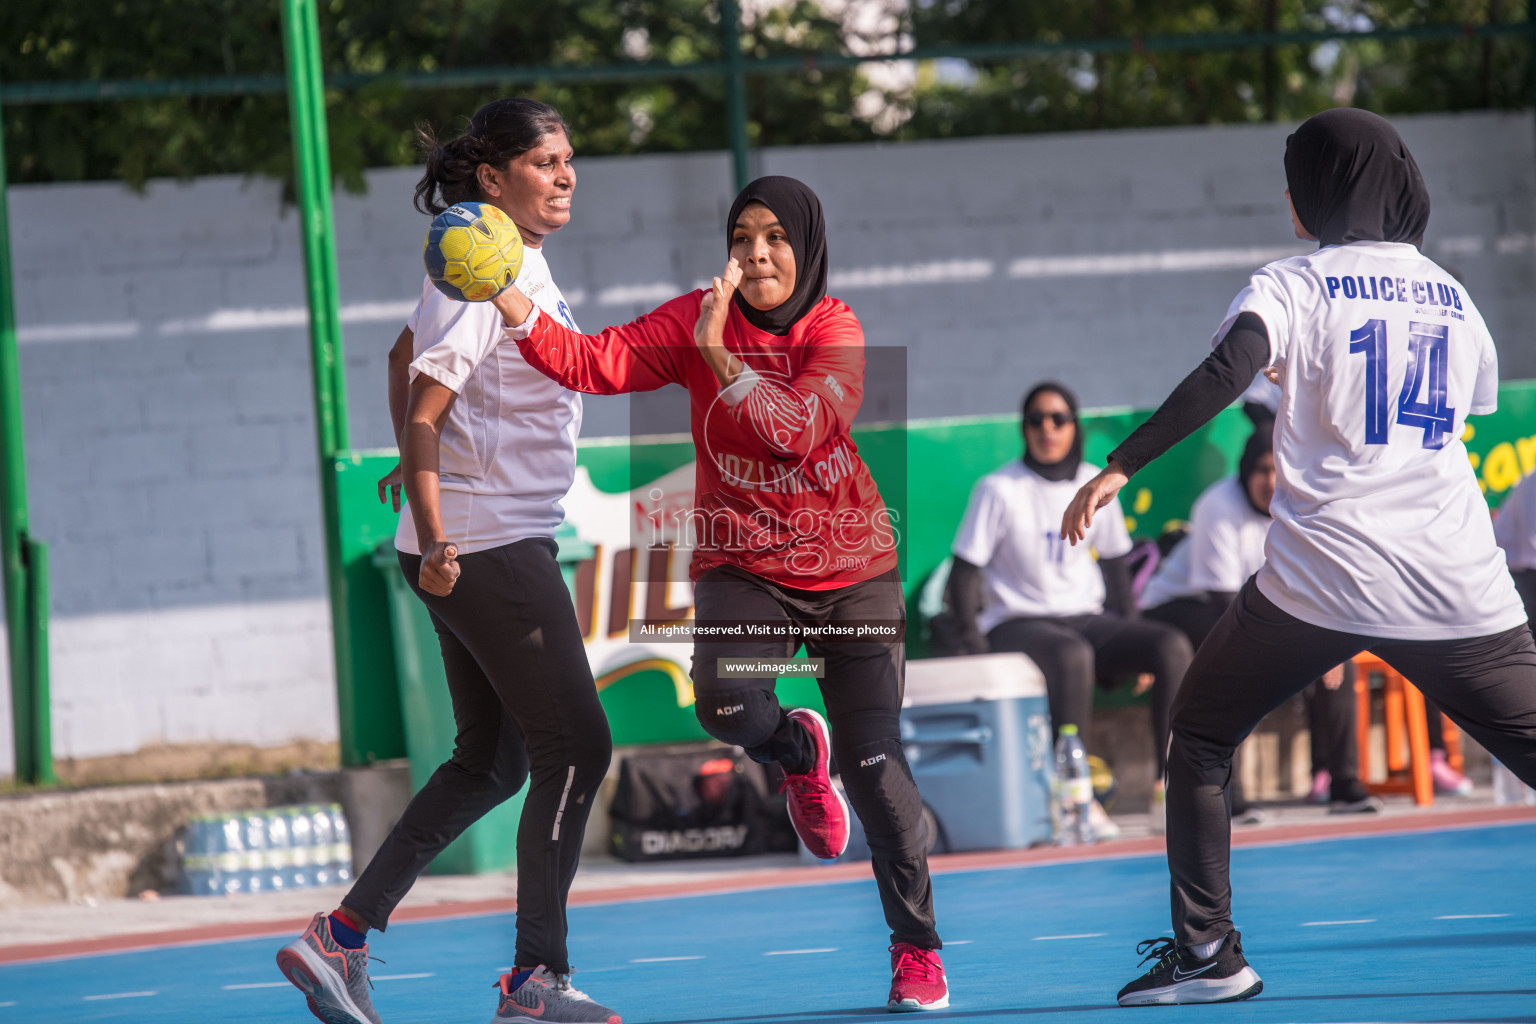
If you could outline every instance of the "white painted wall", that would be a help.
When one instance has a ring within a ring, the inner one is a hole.
[[[216,741],[267,743],[336,736],[297,220],[271,181],[219,178],[151,183],[141,195],[112,184],[13,187],[9,192],[34,532],[52,545],[54,742],[58,758],[129,752],[147,744]],[[1295,247],[1282,198],[1285,125],[1155,130],[777,150],[757,154],[759,172],[798,175],[819,191],[827,210],[834,290],[863,319],[869,343],[908,347],[910,417],[1009,412],[1032,381],[1051,376],[1074,386],[1087,405],[1152,405],[1203,355],[1210,332],[1253,267]],[[728,156],[716,153],[581,161],[574,223],[549,241],[548,257],[582,324],[590,330],[634,316],[718,270],[724,259],[722,221],[731,197]],[[1463,278],[1502,345],[1505,377],[1536,377],[1536,155],[1529,116],[1481,113],[1401,119],[1400,128],[1423,168],[1435,205],[1425,249]],[[384,356],[418,293],[424,219],[410,208],[413,169],[373,172],[366,197],[337,195],[336,216],[353,446],[388,446],[392,441],[383,395]],[[612,398],[589,402],[588,434],[623,433],[626,403]],[[9,703],[0,706],[0,766],[10,763]]]

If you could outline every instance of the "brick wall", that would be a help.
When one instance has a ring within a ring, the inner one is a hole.
[[[10,197],[33,529],[52,546],[54,737],[59,758],[123,753],[154,742],[280,742],[336,736],[296,211],[282,208],[278,184],[254,178],[151,183],[141,195],[111,184],[12,187]],[[756,155],[759,172],[798,175],[818,190],[827,208],[834,291],[861,316],[870,344],[907,346],[911,417],[1009,412],[1032,381],[1052,376],[1075,387],[1086,405],[1153,405],[1205,352],[1210,332],[1254,266],[1300,246],[1291,236],[1283,199],[1283,125],[1094,133],[768,151]],[[730,200],[728,156],[716,154],[580,160],[575,220],[546,249],[580,324],[590,330],[629,318],[718,271],[724,260],[722,222]],[[1434,197],[1427,252],[1464,278],[1501,344],[1504,377],[1536,377],[1536,351],[1528,326],[1536,317],[1536,155],[1528,116],[1478,113],[1401,119]],[[384,355],[418,294],[423,219],[409,207],[414,170],[373,172],[367,196],[337,195],[336,218],[353,446],[376,447],[393,443],[383,396]],[[608,398],[588,402],[588,435],[624,432],[627,403]],[[0,772],[10,759],[9,707],[0,704]]]

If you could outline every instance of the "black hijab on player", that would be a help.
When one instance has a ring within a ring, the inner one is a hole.
[[[1291,201],[1302,226],[1325,246],[1360,241],[1404,242],[1420,247],[1430,211],[1430,200],[1418,167],[1396,130],[1383,118],[1361,109],[1337,108],[1313,116],[1288,137],[1284,161]]]
[[[736,222],[747,205],[755,200],[773,212],[785,230],[796,261],[796,279],[790,298],[771,310],[760,310],[750,305],[738,291],[733,299],[748,322],[759,329],[782,337],[827,294],[827,253],[823,213],[819,199],[811,189],[796,179],[784,176],[764,176],[748,184],[735,199],[727,219],[727,246]]]
[[[1067,455],[1055,463],[1042,463],[1029,452],[1027,441],[1023,460],[1029,468],[1046,480],[1055,481],[1067,480],[1076,476],[1082,459],[1082,432],[1078,417],[1079,406],[1074,393],[1062,385],[1052,382],[1042,382],[1034,387],[1025,397],[1021,406],[1021,414],[1027,417],[1031,405],[1038,396],[1048,391],[1061,397],[1072,413],[1074,425],[1074,434],[1071,447]]]
[[[1249,479],[1255,472],[1259,458],[1266,454],[1273,455],[1273,434],[1272,425],[1261,426],[1251,434],[1240,457],[1238,472],[1238,478],[1245,498],[1253,509],[1266,517],[1270,517],[1271,513],[1267,507],[1261,507],[1254,503],[1248,488]]]

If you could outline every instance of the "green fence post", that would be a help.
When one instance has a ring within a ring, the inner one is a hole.
[[[750,181],[746,79],[739,34],[739,18],[736,0],[720,0],[719,8],[722,52],[727,71],[725,77],[729,140],[732,153],[736,191],[740,191]]]
[[[305,262],[324,535],[338,701],[341,763],[355,766],[367,760],[356,730],[357,705],[352,666],[346,583],[340,553],[336,458],[348,446],[336,263],[332,223],[331,188],[316,0],[282,0],[282,16],[295,170]]]
[[[55,780],[51,751],[47,645],[48,603],[46,548],[30,539],[19,367],[16,339],[3,127],[0,123],[0,462],[0,538],[9,661],[14,747],[14,776],[17,782],[45,784]]]
[[[49,637],[49,566],[47,545],[29,537],[27,541],[29,578],[27,608],[32,700],[30,726],[32,737],[32,782],[39,784],[56,783],[51,744],[51,703]]]

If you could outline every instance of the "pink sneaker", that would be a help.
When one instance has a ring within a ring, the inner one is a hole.
[[[944,1008],[949,1005],[949,992],[942,963],[938,951],[925,949],[906,943],[896,943],[890,947],[893,979],[887,1005],[888,1010],[895,1012],[923,1011]]]
[[[1430,750],[1430,771],[1436,791],[1440,793],[1461,796],[1471,795],[1474,787],[1472,782],[1448,764],[1444,750]]]
[[[788,794],[788,812],[796,833],[813,856],[823,860],[835,859],[847,849],[850,833],[850,812],[844,797],[832,784],[829,773],[830,736],[827,724],[820,714],[808,708],[798,708],[788,712],[788,717],[807,730],[817,751],[811,771],[801,774],[786,773],[781,791]]]
[[[1314,772],[1311,788],[1305,799],[1308,804],[1326,804],[1330,801],[1331,781],[1331,773],[1325,769]]]

